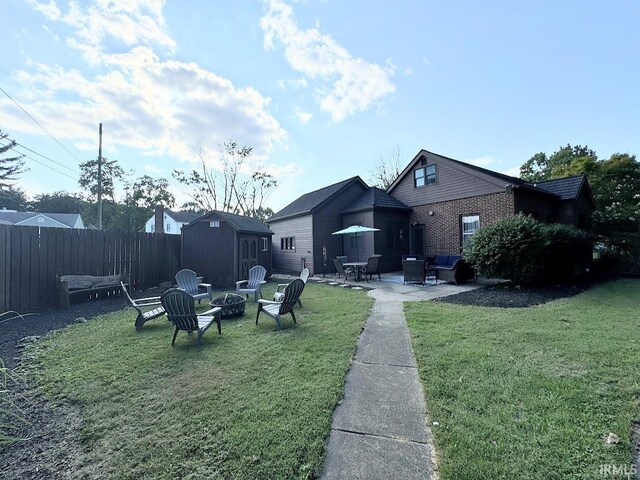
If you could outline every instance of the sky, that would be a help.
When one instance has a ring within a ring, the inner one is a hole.
[[[103,154],[139,176],[167,177],[179,203],[189,200],[187,193],[171,176],[172,170],[197,167],[200,151],[215,168],[219,144],[231,140],[253,147],[252,162],[275,176],[279,184],[266,203],[277,211],[300,195],[358,174],[368,182],[379,158],[397,146],[403,167],[422,149],[516,176],[520,165],[538,151],[550,153],[567,144],[587,144],[603,159],[616,152],[640,154],[640,1],[479,1],[252,0],[217,1],[195,0],[1,0],[0,129],[26,148],[28,170],[17,183],[30,195],[62,190],[78,191],[78,162],[97,158],[99,122],[103,124]]]

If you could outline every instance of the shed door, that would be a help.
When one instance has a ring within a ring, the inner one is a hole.
[[[249,270],[254,266],[258,264],[258,241],[257,237],[246,237],[240,236],[240,246],[239,250],[240,254],[240,279],[247,279]]]

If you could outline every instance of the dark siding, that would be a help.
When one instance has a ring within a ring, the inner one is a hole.
[[[339,236],[331,235],[331,233],[342,229],[342,217],[341,212],[353,203],[367,189],[360,183],[354,183],[320,208],[313,215],[313,232],[314,272],[322,273],[323,269],[322,258],[322,247],[326,245],[328,258],[331,258],[342,254],[342,240]],[[329,261],[328,272],[334,272],[333,265]]]
[[[350,261],[366,261],[369,256],[376,253],[375,246],[374,235],[378,232],[362,233],[358,238],[358,248],[352,247],[352,236],[342,236],[344,255],[347,255]],[[373,210],[363,212],[353,213],[343,215],[342,226],[346,228],[352,225],[358,225],[374,227],[374,221]]]
[[[471,171],[459,165],[431,154],[427,154],[427,165],[436,164],[437,178],[437,184],[414,188],[413,172],[412,168],[395,188],[391,191],[391,195],[410,207],[481,195],[504,192],[504,186],[498,181],[480,173]]]
[[[272,243],[271,236],[263,235],[258,236],[259,256],[259,264],[263,266],[267,269],[267,277],[270,277],[272,273],[272,253],[273,247]],[[263,238],[267,239],[266,243],[267,245],[267,251],[262,251]]]
[[[523,189],[514,189],[514,201],[515,213],[522,213],[532,215],[535,219],[543,222],[550,223],[558,221],[560,203],[558,199],[548,195],[543,195]]]
[[[374,214],[374,224],[375,228],[379,228],[381,232],[375,232],[375,253],[382,255],[380,266],[382,272],[397,271],[402,269],[402,255],[409,253],[410,238],[409,217],[411,212],[402,212],[387,210],[376,210]],[[395,222],[404,224],[403,230],[404,246],[399,246],[387,247],[386,229],[388,222]]]
[[[308,215],[299,217],[272,222],[269,226],[274,233],[272,241],[273,267],[274,272],[287,273],[299,273],[301,269],[301,261],[304,259],[306,267],[310,269],[311,273],[315,273],[313,269],[313,257],[312,253],[313,249],[313,220],[312,215]],[[295,237],[295,251],[285,250],[281,250],[281,238],[291,236]]]
[[[182,230],[183,267],[193,270],[199,275],[203,276],[205,282],[218,286],[233,286],[236,280],[235,256],[230,254],[235,251],[236,235],[235,229],[218,217],[212,215]],[[209,222],[213,220],[220,220],[220,228],[211,228]]]

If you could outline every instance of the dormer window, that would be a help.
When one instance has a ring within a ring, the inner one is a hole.
[[[414,187],[420,187],[436,183],[436,168],[435,163],[431,165],[427,165],[414,170]]]

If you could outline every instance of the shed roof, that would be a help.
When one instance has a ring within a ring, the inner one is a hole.
[[[204,220],[211,215],[215,214],[227,221],[237,232],[244,233],[251,233],[267,235],[273,235],[273,233],[264,222],[258,219],[246,216],[215,210],[199,217],[183,227],[185,229],[199,222]]]
[[[54,213],[32,212],[20,212],[4,211],[0,210],[0,220],[2,220],[4,224],[17,224],[26,220],[42,215],[67,226],[74,227],[80,217],[80,214],[74,213]]]
[[[311,213],[344,189],[353,184],[359,182],[368,189],[367,185],[359,176],[355,176],[348,179],[308,193],[303,195],[270,217],[266,222],[270,222]]]
[[[346,209],[341,212],[344,213],[349,213],[369,210],[378,208],[383,209],[389,209],[407,211],[412,211],[412,209],[394,197],[388,194],[382,189],[375,187],[371,187],[359,197]]]
[[[574,176],[556,179],[535,183],[534,186],[555,194],[559,196],[563,200],[572,199],[576,199],[585,180],[585,175],[577,175]]]

